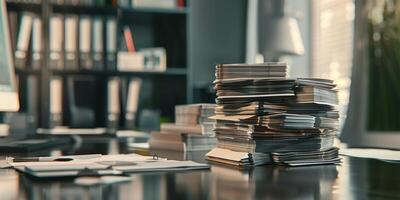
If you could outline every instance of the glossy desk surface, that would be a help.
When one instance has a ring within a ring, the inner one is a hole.
[[[331,165],[288,168],[280,166],[263,166],[243,171],[217,165],[212,165],[210,170],[203,170],[172,173],[158,173],[132,174],[132,181],[123,183],[91,186],[80,186],[74,183],[74,179],[36,180],[19,173],[11,169],[0,169],[0,199],[172,199],[224,199],[228,200],[239,199],[364,199],[400,199],[400,163],[390,163],[377,160],[343,157],[343,162],[340,166]],[[159,152],[160,155],[175,159],[191,159],[204,162],[203,156],[205,152],[191,153],[186,154],[175,152]],[[87,149],[92,145],[85,145],[86,149],[84,153],[103,153],[109,151],[122,151],[118,144],[103,141],[105,144],[96,144],[91,152]],[[82,153],[79,150],[74,153]]]

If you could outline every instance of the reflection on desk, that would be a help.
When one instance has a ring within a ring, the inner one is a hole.
[[[154,173],[132,174],[132,181],[119,183],[88,186],[82,186],[75,184],[73,179],[37,180],[30,178],[11,169],[0,170],[0,189],[1,199],[195,199],[230,199],[347,199],[374,199],[378,198],[393,199],[400,199],[400,179],[398,175],[400,165],[393,163],[389,163],[368,159],[344,157],[343,164],[339,166],[329,165],[306,167],[287,168],[282,166],[264,166],[242,171],[236,169],[213,164],[211,170],[170,173]],[[204,160],[203,156],[198,153],[184,155],[180,152],[173,153],[169,151],[169,156],[176,158],[194,158],[198,161]],[[115,145],[101,145],[101,149],[95,148],[90,151],[85,147],[87,153],[108,152],[111,148],[124,149]]]

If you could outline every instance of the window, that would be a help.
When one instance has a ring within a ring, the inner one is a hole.
[[[342,119],[346,116],[350,85],[350,81],[352,61],[353,41],[354,17],[355,8],[353,0],[313,0],[313,9],[312,52],[312,67],[311,72],[313,77],[317,77],[333,79],[337,84],[339,92],[339,109]],[[343,125],[344,120],[340,121]]]

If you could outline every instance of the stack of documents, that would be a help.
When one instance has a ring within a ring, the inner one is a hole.
[[[208,135],[212,136],[214,135],[214,131],[213,131],[216,121],[212,119],[208,119],[215,114],[215,104],[190,104],[188,105],[179,105],[175,106],[175,116],[176,120],[175,124],[178,126],[186,126],[184,125],[191,126],[196,126],[200,125],[202,135]]]
[[[287,79],[285,73],[279,74],[275,71],[286,72],[286,64],[278,63],[264,63],[266,64],[248,65],[237,64],[227,65],[217,65],[214,86],[217,95],[216,102],[215,116],[209,117],[217,121],[215,128],[218,146],[207,154],[208,160],[243,167],[271,163],[283,164],[296,166],[303,165],[314,165],[340,162],[338,155],[338,149],[333,146],[334,138],[337,132],[339,114],[335,107],[338,102],[336,87],[332,80],[309,78]],[[258,76],[255,72],[259,72],[265,76]],[[275,72],[270,75],[265,72]],[[234,70],[235,77],[231,76]]]
[[[127,173],[146,172],[153,172],[176,171],[186,170],[205,169],[209,168],[208,164],[203,164],[190,161],[184,161],[168,160],[156,157],[157,156],[143,156],[136,154],[128,154],[106,155],[95,154],[91,155],[81,155],[69,156],[47,157],[23,158],[11,159],[13,158],[8,158],[8,162],[9,166],[32,176],[45,178],[52,177],[86,176],[98,176],[123,175]]]
[[[216,71],[215,75],[217,80],[226,79],[232,79],[241,78],[239,79],[248,78],[256,78],[275,77],[279,78],[286,77],[287,71],[287,64],[280,62],[270,62],[272,63],[254,64],[221,64],[216,66]]]
[[[208,118],[214,115],[215,104],[192,104],[188,105],[179,105],[175,107],[175,113],[176,123],[165,123],[161,124],[161,132],[153,132],[149,141],[150,149],[181,151],[206,151],[211,149],[216,146],[217,141],[213,130],[216,122],[214,119],[210,119]]]

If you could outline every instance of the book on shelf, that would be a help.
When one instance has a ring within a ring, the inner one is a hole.
[[[111,70],[115,71],[117,66],[116,61],[117,63],[117,56],[116,58],[117,52],[117,19],[114,17],[108,17],[106,20],[106,38],[105,36],[106,42],[106,65],[108,70]]]
[[[63,85],[62,78],[60,77],[52,77],[50,81],[50,101],[49,105],[50,109],[50,127],[55,128],[53,127],[61,126],[63,122]]]
[[[80,68],[86,70],[91,70],[93,66],[92,58],[91,54],[92,50],[92,44],[91,46],[92,40],[91,41],[92,31],[92,20],[90,16],[80,16],[79,27],[79,54]]]
[[[103,42],[104,39],[103,34],[103,20],[101,17],[97,17],[93,19],[92,44],[93,71],[94,70],[102,70],[103,68],[104,61],[103,57],[104,53]]]
[[[66,15],[65,18],[65,46],[64,44],[65,50],[65,69],[71,70],[70,69],[74,70],[78,69],[78,55],[77,51],[78,41],[78,23],[79,19],[78,15]]]
[[[14,53],[15,59],[15,67],[18,68],[25,68],[27,64],[28,60],[29,47],[31,35],[32,31],[33,17],[34,14],[29,12],[23,12],[21,18],[18,31],[17,44],[16,42],[15,55]]]
[[[138,108],[140,96],[140,91],[142,83],[142,79],[138,78],[133,78],[128,81],[127,95],[123,95],[123,99],[124,98],[126,103],[125,104],[124,120],[125,128],[128,129],[132,129],[136,128],[136,125],[138,113]]]
[[[57,70],[63,69],[64,60],[63,52],[63,48],[64,26],[63,27],[64,20],[64,16],[60,14],[55,14],[51,16],[50,15],[49,28],[49,47],[50,52],[49,59],[49,67],[52,69],[59,69]]]
[[[31,65],[33,69],[38,69],[42,67],[43,55],[43,43],[42,24],[42,20],[39,16],[35,16],[33,20],[32,35],[32,50]]]
[[[119,94],[120,88],[120,78],[116,77],[113,77],[108,79],[107,88],[107,110],[106,123],[106,127],[111,130],[117,130],[119,126],[120,118],[120,111],[121,113],[120,106],[120,92]]]

